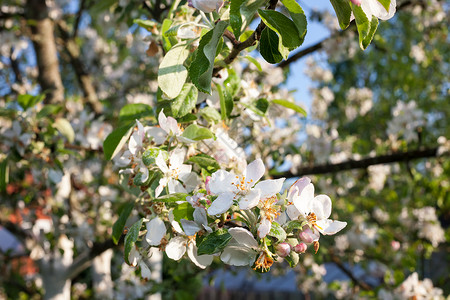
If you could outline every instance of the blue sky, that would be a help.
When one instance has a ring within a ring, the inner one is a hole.
[[[309,113],[312,99],[308,89],[312,86],[312,82],[304,73],[306,58],[309,56],[306,56],[301,59],[291,64],[290,69],[291,74],[288,78],[286,85],[289,90],[298,90],[293,94],[297,103],[305,106]],[[320,22],[310,22],[308,17],[308,22],[307,33],[303,45],[295,51],[293,53],[308,47],[320,41],[329,36],[329,31]],[[314,9],[322,11],[326,9],[331,11],[334,15],[333,9],[329,0],[316,0],[312,1],[302,0],[297,1],[302,7],[307,17],[311,15],[311,11]]]

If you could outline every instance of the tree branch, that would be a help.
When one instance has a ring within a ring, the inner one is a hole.
[[[343,264],[339,257],[335,255],[332,251],[329,252],[330,256],[332,262],[333,261],[340,270],[341,270],[351,279],[354,284],[360,287],[365,290],[372,290],[372,287],[365,282],[355,277],[351,271]]]
[[[261,33],[266,26],[262,20],[261,20],[259,24],[253,34],[244,41],[242,42],[237,41],[233,43],[233,47],[229,55],[223,61],[224,65],[228,65],[232,63],[237,57],[241,51],[254,45],[261,37]],[[279,0],[270,0],[269,5],[267,9],[274,10]],[[213,73],[213,77],[217,75],[225,66],[219,66],[214,68]]]
[[[103,109],[102,105],[99,100],[96,92],[94,87],[92,78],[88,72],[86,71],[85,67],[80,58],[80,51],[79,47],[74,38],[70,36],[67,25],[64,20],[60,20],[57,24],[63,41],[64,47],[69,56],[71,65],[74,69],[80,87],[88,104],[91,108],[96,114],[100,114]]]
[[[78,11],[76,17],[74,25],[72,37],[73,39],[77,37],[79,28],[79,25],[82,15],[84,9],[86,4],[86,0],[81,0],[80,2],[80,6]]]
[[[292,63],[307,55],[316,51],[322,48],[323,47],[323,43],[332,38],[326,38],[319,42],[294,54],[286,60],[281,62],[276,66],[283,68],[287,67]]]
[[[437,152],[438,148],[436,147],[403,152],[396,152],[386,155],[382,155],[374,157],[365,158],[360,160],[349,160],[345,162],[334,164],[328,164],[306,167],[302,167],[293,172],[291,171],[275,174],[271,177],[276,178],[286,177],[284,178],[297,177],[307,175],[334,173],[346,170],[367,168],[372,165],[383,164],[387,164],[397,162],[403,162],[422,158],[437,157]]]
[[[27,18],[29,21],[28,23],[31,29],[31,37],[36,55],[36,58],[39,72],[38,79],[42,91],[47,93],[44,103],[62,103],[64,100],[64,89],[59,69],[59,65],[56,46],[54,36],[54,26],[53,22],[48,15],[48,8],[46,5],[45,0],[27,0],[25,8]]]

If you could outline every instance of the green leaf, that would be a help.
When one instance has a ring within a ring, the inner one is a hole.
[[[124,241],[124,258],[127,264],[130,264],[128,257],[131,250],[134,246],[139,236],[139,233],[144,219],[142,218],[139,220],[130,227]]]
[[[24,95],[18,95],[18,96],[17,100],[20,106],[25,110],[34,106],[38,103],[44,100],[45,95],[39,95],[35,96],[27,94],[22,94]]]
[[[299,254],[293,251],[291,251],[289,256],[288,256],[284,258],[288,263],[291,268],[293,268],[298,264],[299,260]]]
[[[372,40],[378,26],[378,18],[372,15],[372,19],[370,22],[369,20],[364,12],[361,7],[353,4],[351,4],[356,23],[359,36],[359,43],[362,50],[366,49]]]
[[[186,43],[182,45],[177,45],[173,47],[167,52],[159,66],[158,73],[158,84],[161,89],[169,99],[173,99],[179,95],[186,81],[188,73],[187,69],[183,66],[185,61],[189,55],[189,51],[187,48]]]
[[[128,140],[132,132],[133,126],[134,128],[134,123],[130,123],[130,124],[120,127],[111,132],[106,138],[103,143],[103,149],[104,155],[106,160],[110,160],[121,150],[123,146]]]
[[[301,229],[306,223],[298,220],[292,220],[283,225],[283,227],[287,233],[291,233],[293,231],[297,229]]]
[[[382,5],[386,10],[387,11],[389,12],[390,5],[392,0],[378,0],[379,3],[382,4]]]
[[[307,30],[307,20],[303,10],[299,4],[294,0],[281,0],[281,1],[288,11],[298,31],[301,42],[301,44],[303,43]]]
[[[180,222],[181,219],[192,220],[193,220],[193,214],[195,209],[194,209],[190,203],[186,202],[179,204],[175,207],[173,211],[174,219],[175,221]]]
[[[211,82],[214,65],[214,60],[216,55],[216,51],[224,31],[228,25],[228,22],[224,21],[219,21],[214,28],[205,34],[201,39],[198,47],[195,53],[194,58],[189,68],[189,74],[192,81],[199,90],[206,93],[211,94]]]
[[[182,193],[173,193],[171,194],[170,194],[153,199],[153,201],[170,203],[171,202],[182,201],[186,201],[186,197],[190,196],[188,195],[190,194]]]
[[[252,57],[247,55],[246,57],[245,55],[245,58],[255,65],[260,72],[262,72],[262,68],[260,63],[254,58]]]
[[[241,87],[241,80],[240,76],[237,75],[235,70],[230,68],[229,70],[228,68],[228,78],[224,81],[223,86],[224,84],[226,92],[232,97],[230,98],[236,97]],[[232,102],[233,99],[229,100]],[[231,111],[232,109],[232,105],[231,105]]]
[[[154,21],[150,20],[135,19],[133,22],[135,24],[136,24],[141,27],[149,31],[151,31],[155,28],[157,27],[158,23]]]
[[[279,42],[279,38],[277,34],[272,30],[267,27],[262,30],[259,46],[260,53],[265,60],[269,63],[274,64],[281,62],[283,58],[283,56],[278,49]]]
[[[220,166],[216,160],[212,157],[202,153],[196,155],[191,157],[188,161],[195,163],[201,167],[201,168],[205,169],[209,172],[212,173],[220,169]]]
[[[220,114],[215,108],[207,106],[207,107],[202,108],[199,112],[203,118],[209,122],[209,123],[213,123],[218,124],[221,120],[221,116]]]
[[[269,233],[267,234],[270,236],[274,237],[279,241],[277,242],[281,242],[285,241],[287,235],[286,234],[285,230],[276,222],[272,222],[272,225]]]
[[[40,119],[48,116],[57,114],[62,108],[62,106],[53,104],[46,104],[37,114],[37,118]]]
[[[150,116],[154,116],[154,114],[153,109],[149,105],[141,103],[136,103],[132,104],[128,104],[122,107],[122,108],[119,113],[119,124],[123,124],[128,122],[132,122],[134,123],[136,119],[140,120],[139,119]]]
[[[9,181],[9,175],[8,158],[6,157],[4,157],[2,161],[0,163],[0,192],[4,192]]]
[[[257,100],[255,106],[264,116],[269,106],[269,104],[268,100],[264,98],[261,98]]]
[[[221,116],[222,120],[225,120],[230,117],[234,105],[233,100],[231,94],[227,92],[227,89],[222,89],[221,85],[216,85],[217,90],[219,95],[220,101]]]
[[[190,83],[186,83],[182,88],[181,92],[179,94],[171,103],[171,109],[173,117],[178,118],[183,117],[192,111],[195,107],[197,102],[198,94],[198,90],[194,85]]]
[[[236,39],[240,39],[239,38],[241,34],[242,22],[242,16],[240,10],[241,5],[246,1],[244,0],[231,0],[230,9],[230,24]]]
[[[126,222],[134,207],[134,202],[129,202],[131,203],[126,203],[122,208],[120,212],[119,211],[120,215],[116,222],[114,223],[113,228],[112,236],[113,242],[117,245],[123,232]]]
[[[293,110],[301,114],[306,117],[307,115],[306,111],[304,109],[293,102],[283,99],[275,99],[271,102],[280,105]]]
[[[349,26],[350,22],[351,14],[351,9],[350,2],[347,0],[330,0],[333,7],[336,13],[339,22],[340,28],[344,30],[345,29]]]
[[[69,121],[63,118],[59,118],[53,123],[53,127],[55,127],[62,135],[66,137],[69,143],[73,143],[75,137],[75,133]]]
[[[241,32],[247,28],[254,19],[254,18],[256,11],[267,3],[268,0],[246,0],[245,5],[241,5],[240,10],[242,18],[242,21]]]
[[[161,152],[163,156],[166,161],[168,158],[168,152],[158,148],[150,148],[146,150],[145,151],[142,156],[142,162],[147,166],[148,166],[155,163],[156,158]]]
[[[191,122],[196,120],[198,119],[196,115],[191,113],[188,113],[188,114],[180,118],[177,118],[177,123],[181,124],[184,123],[191,123]]]
[[[182,135],[184,137],[188,139],[196,141],[206,139],[214,138],[214,136],[212,132],[208,129],[203,127],[199,127],[199,126],[195,124],[190,124],[184,131]]]
[[[297,25],[291,20],[280,12],[269,10],[263,10],[259,9],[258,12],[263,22],[271,29],[277,33],[280,39],[278,48],[280,52],[283,56],[286,59],[290,51],[298,47],[302,44],[303,40],[297,28]]]
[[[163,47],[166,52],[168,52],[173,46],[177,44],[177,38],[172,36],[166,36],[162,35]],[[161,26],[161,32],[165,32],[169,30],[173,22],[172,20],[168,19],[164,19],[164,20]]]
[[[205,237],[198,246],[197,254],[199,255],[212,254],[217,253],[223,250],[230,241],[232,237],[226,229],[220,229],[210,234]]]

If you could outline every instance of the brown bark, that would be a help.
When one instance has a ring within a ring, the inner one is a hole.
[[[281,173],[275,174],[271,177],[276,178],[286,177],[285,178],[297,177],[305,175],[311,175],[333,173],[354,169],[363,169],[372,165],[393,163],[396,162],[405,162],[416,159],[424,158],[437,157],[438,155],[438,148],[428,148],[426,149],[422,149],[403,152],[395,152],[391,154],[367,158],[359,160],[349,160],[345,162],[334,164],[326,164],[306,167],[302,167],[296,170],[296,172],[289,171]]]
[[[46,93],[45,103],[62,103],[64,100],[64,89],[59,69],[59,64],[54,35],[54,22],[49,18],[48,9],[44,0],[27,0],[25,11],[31,31],[31,38],[35,51],[39,74],[38,79],[42,92]]]

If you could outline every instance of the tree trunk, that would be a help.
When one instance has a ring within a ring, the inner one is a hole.
[[[41,87],[41,91],[46,93],[45,103],[62,103],[64,100],[64,89],[59,69],[59,64],[57,52],[54,35],[54,22],[49,18],[48,9],[44,0],[27,0],[25,9],[28,21],[29,21],[31,32],[31,37],[36,55],[36,59],[39,73],[38,80]]]

